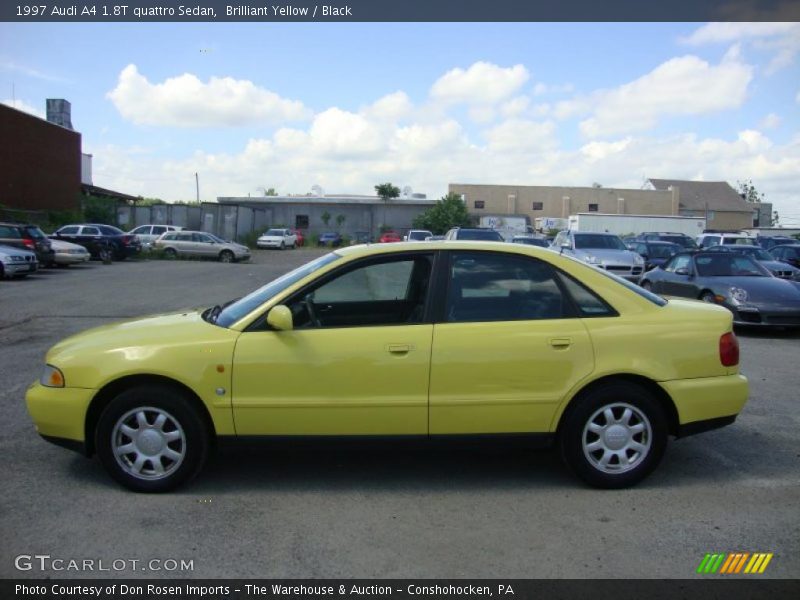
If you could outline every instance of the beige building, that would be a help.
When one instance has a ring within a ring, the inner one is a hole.
[[[567,218],[572,214],[594,212],[610,214],[665,215],[678,215],[678,191],[663,191],[586,187],[525,186],[501,185],[460,184],[449,184],[449,192],[462,195],[470,213],[476,215],[527,215],[532,222],[541,217]]]
[[[532,224],[540,217],[566,218],[573,214],[595,212],[606,214],[655,215],[670,215],[706,217],[708,228],[737,230],[753,226],[754,206],[747,203],[726,182],[700,182],[673,180],[650,179],[645,189],[624,189],[597,187],[523,186],[449,183],[449,192],[462,195],[470,213],[478,217],[485,215],[516,215],[529,217]]]

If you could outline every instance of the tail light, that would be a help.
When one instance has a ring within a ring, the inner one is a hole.
[[[29,238],[25,238],[22,240],[24,245],[32,250],[36,249],[35,248],[35,241]]]
[[[738,365],[739,361],[739,346],[737,338],[731,331],[721,336],[719,344],[720,361],[723,366],[730,367]]]

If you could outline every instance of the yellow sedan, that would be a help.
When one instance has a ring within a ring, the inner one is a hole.
[[[403,436],[526,435],[538,442],[555,443],[569,467],[591,486],[615,488],[636,484],[660,463],[669,435],[680,437],[733,423],[747,399],[748,382],[739,372],[739,351],[730,312],[718,306],[690,301],[666,300],[592,266],[538,247],[498,243],[452,241],[358,246],[336,250],[286,274],[236,301],[203,310],[151,316],[93,329],[62,341],[49,351],[41,378],[26,391],[27,406],[41,437],[99,458],[112,477],[133,491],[168,491],[199,473],[215,438],[226,436]]]

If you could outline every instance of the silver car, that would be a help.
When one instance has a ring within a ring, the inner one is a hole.
[[[184,228],[182,227],[170,225],[154,224],[149,224],[145,225],[140,225],[127,233],[136,235],[143,247],[147,248],[152,247],[153,244],[162,234],[173,231],[180,231]]]
[[[567,231],[559,232],[549,249],[561,252],[608,271],[635,283],[639,281],[644,271],[644,260],[640,255],[627,249],[625,245],[617,235],[606,233]]]
[[[250,252],[249,248],[238,243],[225,241],[210,233],[195,231],[178,231],[165,233],[154,242],[154,248],[162,250],[166,258],[175,258],[179,256],[185,256],[215,258],[223,262],[232,262],[250,259]]]
[[[31,273],[36,272],[38,268],[38,261],[34,252],[0,244],[0,278],[24,277]]]
[[[85,262],[90,260],[90,255],[87,249],[81,245],[75,244],[61,240],[53,239],[51,245],[54,252],[54,262],[60,266],[67,266],[78,263]]]

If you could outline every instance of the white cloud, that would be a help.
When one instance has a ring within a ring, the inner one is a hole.
[[[0,62],[0,69],[20,73],[28,77],[54,83],[72,83],[68,80],[60,76],[46,73],[30,67],[7,60]]]
[[[632,140],[631,136],[614,142],[608,142],[594,141],[586,144],[580,148],[581,154],[585,157],[588,162],[592,163],[609,158],[614,155],[618,155],[628,148]]]
[[[574,86],[571,84],[546,84],[540,82],[535,85],[532,92],[534,96],[549,94],[555,94],[568,93],[574,91]]]
[[[3,99],[0,103],[36,116],[45,119],[46,115],[45,111],[36,108],[30,105],[19,99]]]
[[[408,116],[412,110],[413,106],[407,94],[401,91],[397,91],[381,98],[365,109],[362,112],[376,118],[393,120],[402,118]]]
[[[775,129],[781,124],[781,120],[780,116],[774,113],[770,113],[763,118],[759,123],[759,127],[763,129]]]
[[[551,122],[540,122],[517,119],[511,119],[486,131],[484,135],[488,142],[488,149],[493,152],[504,153],[540,153],[545,150],[553,148],[557,145],[555,134],[555,124]]]
[[[496,113],[494,107],[487,105],[481,105],[479,106],[474,106],[469,109],[469,115],[471,120],[477,123],[485,124],[495,119]]]
[[[512,117],[517,117],[523,113],[528,109],[530,102],[529,98],[525,96],[519,96],[513,98],[502,104],[501,109],[502,115],[509,118]]]
[[[131,64],[121,71],[116,87],[107,94],[123,117],[138,124],[189,127],[238,126],[255,123],[275,123],[308,118],[310,113],[301,102],[284,99],[273,92],[257,86],[252,81],[213,77],[204,83],[194,75],[187,73],[155,84],[139,73],[137,67]]]
[[[703,25],[681,41],[686,44],[698,46],[708,44],[715,44],[735,42],[745,42],[760,50],[765,50],[772,53],[772,58],[766,68],[766,74],[773,74],[793,64],[800,51],[800,22],[717,22]]]
[[[558,103],[556,113],[559,119],[590,111],[591,116],[580,124],[582,134],[591,137],[605,136],[650,129],[655,125],[660,117],[674,115],[699,115],[739,107],[745,100],[748,86],[753,76],[752,67],[734,60],[725,60],[718,65],[712,65],[692,55],[671,59],[661,64],[648,74],[614,89],[598,91],[590,95]]]
[[[430,92],[432,98],[449,104],[462,103],[484,105],[497,103],[513,95],[529,78],[529,72],[524,66],[520,64],[507,68],[500,67],[491,63],[481,61],[473,64],[467,69],[456,68],[447,72],[434,83]]]

